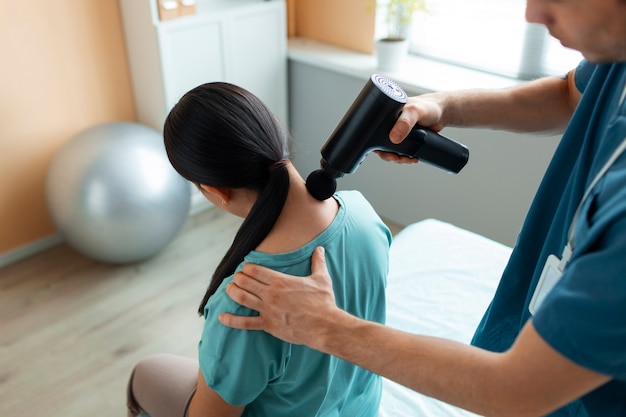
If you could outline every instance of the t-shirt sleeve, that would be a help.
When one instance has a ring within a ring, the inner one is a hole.
[[[586,60],[582,60],[578,65],[575,70],[574,77],[574,81],[577,88],[582,94],[586,88],[588,84],[592,74],[598,65],[591,63]]]
[[[256,315],[257,313],[234,302],[225,292],[225,284],[233,279],[228,277],[211,297],[205,309],[205,322],[198,350],[200,369],[209,387],[221,396],[228,403],[239,406],[249,404],[263,392],[269,384],[283,372],[290,355],[290,344],[281,341],[262,331],[248,331],[229,328],[219,323],[217,316],[223,312],[229,312],[237,315],[248,316]]]

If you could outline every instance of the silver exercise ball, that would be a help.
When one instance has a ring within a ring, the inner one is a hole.
[[[79,133],[62,146],[54,157],[47,173],[46,184],[46,196],[49,212],[58,231],[70,246],[87,256],[100,261],[123,264],[144,260],[156,254],[175,238],[189,215],[191,192],[189,184],[174,170],[168,161],[161,134],[155,130],[136,123],[122,122],[102,123]]]

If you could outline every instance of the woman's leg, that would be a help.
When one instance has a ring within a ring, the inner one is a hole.
[[[196,389],[198,370],[198,363],[196,359],[166,354],[160,354],[148,357],[137,364],[132,373],[128,386],[127,395],[128,417],[134,417],[143,411],[153,417],[185,417],[188,405]]]

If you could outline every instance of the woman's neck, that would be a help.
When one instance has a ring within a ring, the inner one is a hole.
[[[323,201],[319,201],[312,197],[306,188],[305,182],[293,165],[289,162],[286,167],[289,173],[290,184],[288,196],[280,215],[271,231],[255,250],[267,253],[281,253],[295,250],[309,243],[324,231],[333,221],[338,211],[339,203],[332,197]]]

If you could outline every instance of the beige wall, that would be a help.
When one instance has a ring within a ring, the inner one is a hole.
[[[290,36],[298,36],[332,44],[365,53],[374,53],[375,7],[375,0],[287,0],[288,10],[288,32]]]
[[[44,184],[47,167],[56,150],[77,132],[97,123],[115,120],[136,120],[118,4],[115,0],[0,0],[0,254],[50,235],[55,232],[45,205]]]

